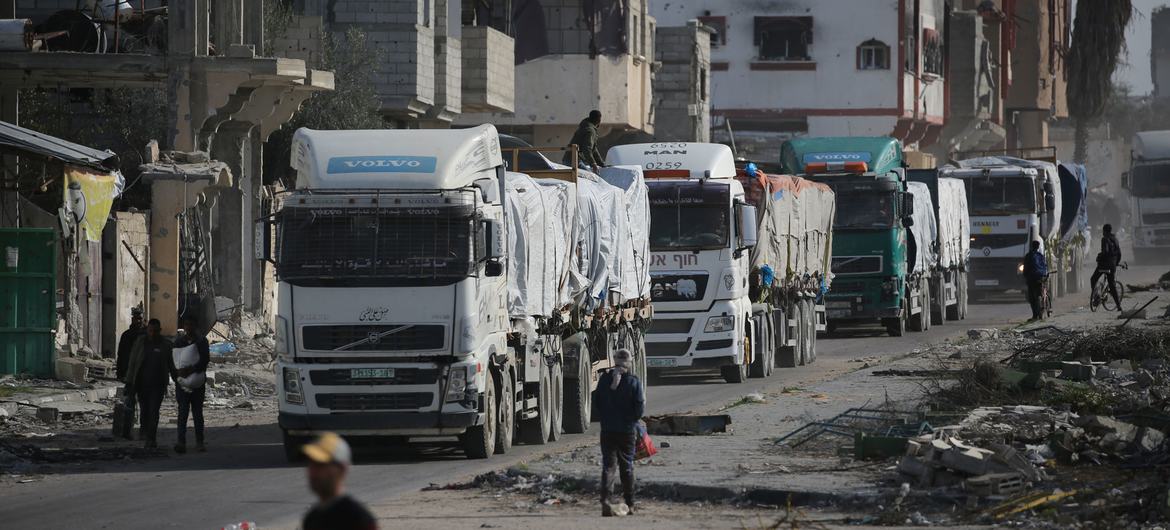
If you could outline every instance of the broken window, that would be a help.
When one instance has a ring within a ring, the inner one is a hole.
[[[755,17],[754,43],[757,47],[759,60],[800,61],[811,60],[809,50],[812,40],[813,17]]]
[[[861,70],[884,70],[890,68],[890,47],[882,42],[875,39],[871,39],[862,43],[858,48],[857,53],[857,68]]]
[[[944,54],[941,36],[937,31],[929,28],[923,30],[923,72],[927,74],[933,74],[939,76],[943,75],[944,69]]]
[[[727,21],[725,16],[699,16],[698,19],[702,24],[713,30],[710,40],[711,48],[716,48],[721,45],[725,45],[727,41]]]

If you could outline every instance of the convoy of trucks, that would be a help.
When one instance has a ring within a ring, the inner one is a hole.
[[[1123,181],[1130,194],[1130,211],[1134,257],[1136,261],[1146,262],[1164,260],[1170,253],[1170,130],[1138,132],[1133,139],[1130,168]]]
[[[589,171],[553,163],[537,149],[484,125],[458,130],[296,131],[292,159],[297,186],[281,197],[268,224],[275,225],[274,264],[279,283],[276,333],[279,421],[290,460],[309,437],[323,431],[411,440],[457,438],[472,459],[508,452],[515,441],[540,444],[589,429],[596,382],[619,348],[630,349],[639,376],[688,369],[713,369],[731,384],[815,361],[817,333],[858,321],[879,321],[891,336],[966,317],[970,289],[1021,287],[1015,272],[1031,238],[1041,238],[1061,261],[1072,263],[1071,290],[1087,251],[1086,182],[1084,167],[1002,157],[983,157],[935,170],[907,170],[899,141],[888,138],[802,138],[784,142],[779,166],[787,175],[769,175],[735,158],[727,145],[685,142],[622,145],[609,149],[608,166]],[[1157,184],[1132,178],[1146,197]]]
[[[777,365],[794,366],[814,360],[817,325],[823,329],[823,306],[818,303],[830,280],[826,272],[830,256],[831,226],[835,209],[831,190],[794,177],[770,176],[738,170],[731,150],[726,145],[697,143],[658,143],[615,146],[607,154],[610,164],[640,166],[646,175],[651,207],[650,236],[652,295],[656,315],[646,335],[647,364],[654,373],[693,368],[718,369],[727,383],[740,383],[750,376],[767,377]]]
[[[276,322],[279,422],[290,459],[309,436],[326,430],[349,436],[389,436],[406,440],[458,437],[470,458],[508,452],[514,440],[539,444],[588,429],[597,370],[607,367],[618,347],[634,352],[636,373],[645,373],[643,332],[652,315],[646,258],[648,203],[640,168],[609,168],[609,179],[563,166],[527,174],[506,171],[496,129],[487,125],[461,130],[297,131],[291,163],[297,174],[295,189],[283,198],[275,215],[278,306]]]

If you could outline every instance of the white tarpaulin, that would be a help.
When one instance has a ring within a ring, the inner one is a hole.
[[[621,233],[627,229],[625,198],[623,192],[591,172],[579,171],[577,185],[577,242],[578,248],[574,292],[579,294],[579,304],[587,311],[607,303],[610,287],[619,285],[615,266],[619,260]]]
[[[649,234],[650,218],[647,186],[640,166],[610,166],[600,168],[600,177],[608,183],[623,191],[625,202],[624,212],[626,219],[625,227],[619,235],[619,245],[618,262],[615,268],[618,285],[610,288],[620,293],[622,300],[630,300],[648,297],[650,284],[649,265]]]
[[[835,216],[835,195],[827,186],[793,176],[760,174],[749,179],[742,171],[738,178],[743,185],[748,202],[757,207],[758,227],[758,241],[751,253],[752,267],[770,266],[778,278],[791,279],[819,275],[829,281],[827,273],[831,257],[832,226]]]
[[[514,317],[548,316],[563,306],[560,299],[561,287],[567,280],[569,262],[567,258],[568,250],[563,242],[571,240],[573,227],[569,221],[569,188],[545,185],[524,174],[509,172],[506,177],[507,222],[509,259],[507,280],[509,313]]]
[[[938,262],[938,254],[934,244],[938,239],[938,229],[935,219],[934,209],[929,188],[925,183],[911,181],[908,185],[908,191],[913,194],[914,211],[912,217],[913,223],[910,230],[914,245],[913,272],[926,272],[932,270]]]
[[[964,183],[960,179],[948,178],[938,178],[939,209],[938,217],[939,266],[948,269],[957,269],[965,266],[968,259],[970,244],[970,223]]]
[[[556,236],[551,242],[552,247],[548,253],[552,268],[556,273],[557,282],[555,296],[555,307],[562,308],[571,305],[575,299],[573,275],[576,271],[576,247],[573,243],[577,240],[579,227],[575,221],[577,213],[577,187],[573,184],[559,179],[534,179],[542,187],[542,194],[546,200],[545,218]]]

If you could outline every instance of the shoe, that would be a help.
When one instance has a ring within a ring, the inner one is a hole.
[[[602,504],[602,517],[613,517],[614,515],[613,509],[611,505],[607,502],[603,501]]]
[[[195,449],[197,452],[204,453],[207,451],[206,446],[203,442],[197,442]]]
[[[627,501],[626,503],[628,516],[629,515],[634,515],[637,509],[638,509],[634,502],[632,501]]]
[[[174,449],[175,453],[180,454],[185,454],[186,452],[186,448],[185,444],[180,443],[175,445],[173,449]]]

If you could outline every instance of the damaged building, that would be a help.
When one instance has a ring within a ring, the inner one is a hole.
[[[84,330],[53,324],[48,355],[63,358],[102,357],[116,340],[110,335],[124,329],[133,306],[162,321],[164,333],[174,333],[180,313],[198,314],[203,321],[240,319],[243,313],[263,314],[270,305],[271,270],[255,250],[268,238],[254,228],[271,195],[261,176],[264,141],[290,119],[312,93],[333,89],[333,73],[309,68],[303,58],[264,57],[264,3],[241,0],[185,0],[103,3],[62,0],[20,4],[7,0],[0,2],[0,19],[24,20],[27,37],[0,51],[0,120],[13,127],[21,124],[21,100],[35,92],[47,92],[82,107],[117,89],[142,89],[165,102],[163,135],[154,142],[131,149],[133,180],[125,186],[149,189],[144,210],[106,213],[84,226],[86,244],[71,248],[67,243],[77,217],[67,209],[71,181],[8,156],[1,192],[6,209],[0,225],[20,239],[41,237],[37,229],[51,229],[56,261],[78,269],[60,280],[56,292],[43,292],[37,302],[55,308],[55,321],[84,323]],[[17,305],[10,297],[0,303],[0,333],[12,332]],[[80,115],[66,114],[74,130],[88,126]],[[61,203],[45,208],[54,201],[45,193],[61,193]],[[0,373],[23,371],[7,364]],[[86,199],[92,211],[92,193]]]

